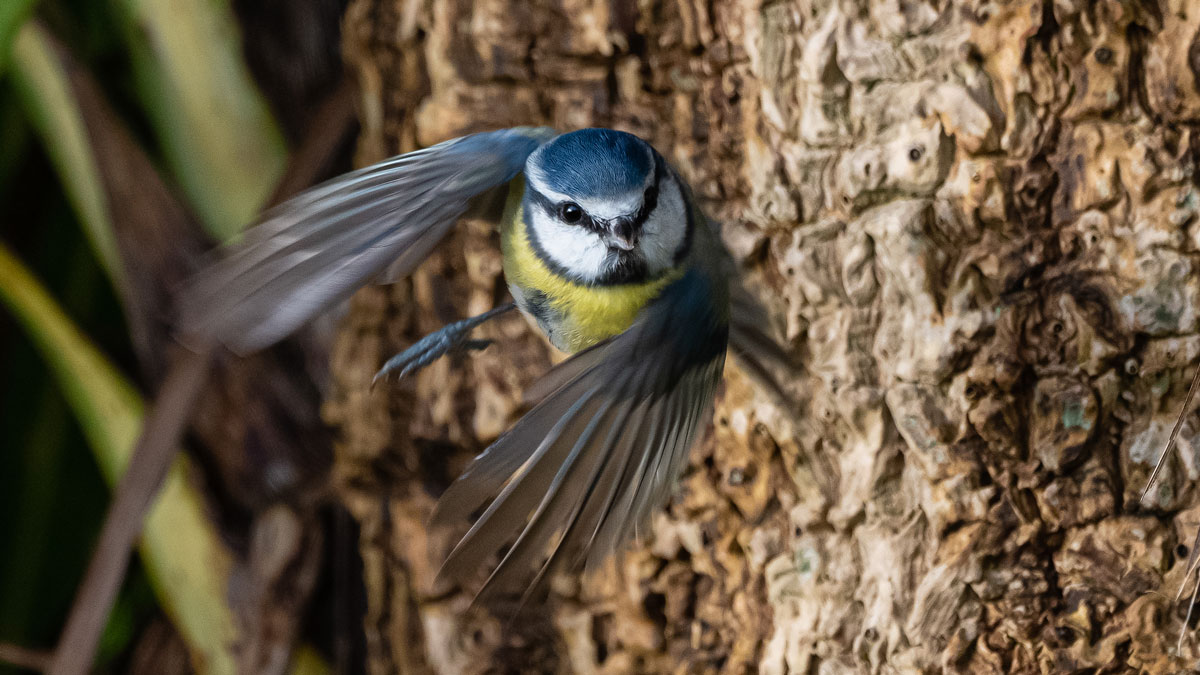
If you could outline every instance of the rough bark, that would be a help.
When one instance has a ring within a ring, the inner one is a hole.
[[[411,282],[356,295],[333,356],[336,385],[324,411],[340,432],[336,469],[339,495],[360,523],[369,603],[366,625],[371,672],[477,672],[490,668],[569,672],[1068,672],[1078,669],[1163,672],[1196,662],[1199,642],[1189,636],[1173,655],[1184,607],[1172,601],[1197,522],[1200,417],[1189,415],[1180,446],[1146,509],[1135,503],[1200,355],[1196,156],[1200,150],[1200,8],[1185,0],[979,2],[975,0],[673,1],[354,0],[345,21],[346,53],[362,87],[362,163],[473,130],[527,123],[625,128],[649,139],[680,168],[725,230],[730,247],[758,276],[806,370],[793,383],[792,410],[782,410],[731,364],[709,435],[694,449],[688,474],[649,538],[592,579],[560,578],[547,608],[506,631],[487,609],[467,612],[470,592],[432,584],[448,536],[423,527],[434,499],[470,457],[519,415],[520,391],[549,366],[552,351],[515,316],[489,330],[498,345],[480,355],[436,364],[413,382],[370,390],[370,377],[386,356],[447,321],[484,310],[504,296],[495,236],[480,224],[463,226]]]

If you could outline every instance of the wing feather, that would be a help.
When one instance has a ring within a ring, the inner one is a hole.
[[[617,548],[623,536],[632,529],[630,525],[637,495],[645,481],[647,470],[655,454],[654,449],[661,446],[665,429],[671,425],[673,406],[682,397],[676,392],[672,392],[665,398],[650,402],[646,416],[650,424],[641,425],[630,449],[637,455],[637,464],[630,463],[631,470],[621,476],[622,489],[612,510],[598,529],[594,542],[588,547],[585,572],[590,573],[598,569],[607,556],[607,552]]]
[[[595,566],[628,538],[631,525],[641,522],[663,501],[685,463],[687,453],[711,405],[724,358],[728,336],[728,297],[720,281],[691,269],[644,309],[629,330],[571,358],[552,371],[542,401],[481,455],[441,499],[436,520],[469,514],[493,494],[495,498],[447,557],[441,573],[461,579],[507,545],[511,545],[480,591],[482,597],[525,587],[526,597],[543,585],[548,574],[562,567]]]
[[[503,434],[477,457],[463,474],[446,491],[436,505],[431,521],[436,526],[467,517],[499,492],[538,448],[558,422],[574,410],[580,396],[568,395],[545,396],[519,423]]]
[[[239,352],[255,351],[280,339],[390,267],[394,273],[409,274],[467,210],[473,199],[509,181],[522,170],[528,154],[555,134],[549,129],[515,128],[467,136],[403,155],[326,182],[265,213],[260,223],[227,251],[225,257],[199,273],[182,292],[179,327],[182,337],[200,343],[216,340]]]
[[[788,395],[782,384],[786,379],[792,379],[799,366],[782,344],[771,335],[766,311],[760,303],[745,287],[738,283],[732,287],[729,344],[731,353],[740,367],[771,394],[787,410],[790,406]]]
[[[613,409],[617,401],[610,399],[605,402],[605,409],[590,420],[586,429],[574,443],[568,456],[560,467],[533,514],[514,542],[478,593],[477,598],[486,598],[489,590],[508,588],[529,572],[519,563],[540,557],[554,534],[565,527],[554,550],[562,549],[579,521],[579,513],[589,498],[599,476],[610,458],[610,453],[602,450],[610,446],[629,410],[623,407]],[[593,445],[593,439],[602,426],[608,428],[605,440]],[[556,556],[552,552],[547,563]]]
[[[643,453],[636,452],[638,439],[644,437],[644,421],[649,408],[648,402],[642,402],[632,410],[630,416],[632,420],[629,425],[633,432],[623,434],[611,454],[616,460],[614,464],[605,467],[603,474],[597,477],[595,487],[601,490],[602,499],[593,502],[590,509],[581,515],[581,523],[585,526],[583,532],[587,540],[579,542],[576,547],[577,555],[572,564],[577,567],[589,560],[603,525],[612,518],[617,500],[625,486],[623,479],[628,473],[635,457]],[[592,569],[588,566],[585,571]]]
[[[533,454],[514,473],[501,491],[448,555],[439,574],[460,578],[509,541],[522,529],[530,512],[536,505],[572,446],[557,442],[565,434],[572,440],[584,433],[591,419],[605,404],[593,390],[576,399],[565,415],[558,420]]]

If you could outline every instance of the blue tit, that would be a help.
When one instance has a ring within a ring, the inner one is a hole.
[[[739,285],[732,260],[679,174],[652,146],[634,135],[609,129],[587,129],[561,134],[545,128],[514,128],[463,137],[397,157],[330,181],[274,208],[224,258],[194,278],[182,297],[181,333],[196,342],[220,342],[241,353],[274,343],[372,278],[408,275],[465,213],[480,208],[500,223],[504,274],[516,306],[557,348],[572,355],[535,385],[541,400],[473,461],[438,501],[433,522],[461,521],[484,509],[444,561],[442,573],[460,579],[503,550],[481,592],[537,589],[555,569],[594,569],[661,506],[686,463],[689,449],[708,419],[730,347],[753,372],[769,379],[768,361],[786,362],[786,353],[765,333],[763,313]],[[380,373],[413,371],[455,348],[478,346],[469,336],[474,327],[513,308],[505,305],[427,336],[388,362]]]

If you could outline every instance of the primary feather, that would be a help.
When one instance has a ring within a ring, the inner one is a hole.
[[[215,340],[238,352],[253,351],[278,341],[389,267],[408,275],[468,209],[471,199],[512,179],[523,167],[527,156],[556,132],[546,129],[519,128],[470,135],[404,155],[329,181],[265,213],[261,221],[219,261],[201,273],[182,293],[179,332],[194,342]]]

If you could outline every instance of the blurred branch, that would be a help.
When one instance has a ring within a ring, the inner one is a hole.
[[[146,519],[141,550],[148,574],[165,609],[193,651],[193,662],[205,673],[234,673],[232,647],[238,635],[225,596],[233,558],[205,514],[203,499],[187,481],[188,462],[179,457],[169,471],[161,494]],[[76,415],[108,482],[116,483],[128,467],[141,424],[143,403],[131,384],[85,339],[53,300],[8,251],[0,245],[0,302],[7,305],[48,363]]]
[[[0,663],[6,663],[20,668],[37,671],[43,671],[48,668],[52,655],[43,651],[30,649],[16,645],[5,643],[0,643]]]
[[[164,356],[172,347],[169,322],[174,310],[170,291],[195,269],[206,246],[187,210],[176,200],[154,166],[119,120],[86,70],[73,60],[67,49],[38,27],[31,26],[30,50],[40,58],[23,92],[32,110],[53,105],[81,127],[84,138],[72,148],[88,161],[59,167],[68,190],[99,194],[97,210],[79,210],[81,220],[116,240],[118,265],[125,282],[118,287],[141,363],[150,383],[166,379],[154,403],[130,467],[118,486],[94,555],[59,643],[53,673],[82,673],[90,666],[97,640],[123,578],[131,545],[189,419],[195,418],[196,437],[209,448],[239,455],[243,436],[254,438],[260,455],[285,449],[294,461],[322,437],[308,428],[319,425],[315,389],[289,361],[267,354],[227,364],[213,371],[214,381],[198,410],[193,405],[209,373],[210,353],[184,356],[168,369]],[[188,617],[171,615],[192,652],[194,662],[206,672],[229,672],[244,655],[279,654],[279,648],[290,649],[301,616],[296,612],[311,592],[312,579],[294,578],[297,587],[262,578],[254,606],[244,607],[234,598],[221,610],[234,613],[233,627],[243,648],[235,658],[227,653],[233,641],[225,635],[198,636],[187,629]],[[330,159],[354,126],[353,91],[348,84],[339,88],[319,109],[304,146],[297,152],[274,193],[277,200],[314,182],[327,170]],[[230,565],[222,563],[219,587],[207,603],[226,598]],[[298,542],[297,560],[307,560],[320,551],[307,536]],[[321,659],[302,659],[298,652],[291,667],[321,670]],[[285,475],[302,478],[307,472],[290,467]],[[273,598],[275,588],[288,589],[287,598]],[[47,145],[57,142],[52,131],[43,132]],[[198,551],[191,564],[202,564],[206,557]],[[146,543],[153,543],[153,533],[147,520]],[[206,650],[215,644],[220,653],[212,659]],[[270,491],[259,491],[259,499],[272,499]],[[180,612],[192,612],[190,604],[180,604]],[[68,96],[49,96],[65,88]]]
[[[286,152],[282,137],[242,59],[239,31],[228,0],[112,0],[120,14],[142,104],[154,127],[172,173],[208,231],[219,240],[227,239],[251,222],[268,199],[285,166]]]
[[[212,450],[239,455],[243,436],[255,438],[259,454],[270,458],[283,450],[302,460],[304,449],[322,438],[308,427],[319,426],[316,391],[294,364],[269,354],[225,364],[213,371],[214,381],[198,410],[193,404],[209,373],[210,353],[185,356],[168,369],[163,355],[173,348],[169,322],[174,310],[170,291],[195,269],[206,247],[186,209],[179,204],[150,161],[113,112],[91,77],[52,36],[39,31],[36,40],[48,64],[43,71],[62,74],[71,96],[61,104],[83,124],[87,154],[97,164],[99,171],[62,177],[71,187],[96,187],[109,210],[90,222],[110,232],[117,243],[119,263],[126,281],[119,289],[139,358],[150,383],[167,378],[152,409],[129,471],[118,486],[94,555],[61,637],[53,673],[84,673],[93,659],[96,643],[125,574],[130,547],[189,419],[195,419],[197,438]],[[300,622],[298,612],[316,579],[301,575],[285,580],[301,584],[291,586],[276,579],[260,579],[249,607],[234,598],[223,609],[231,612],[242,650],[234,657],[196,659],[211,673],[238,669],[238,659],[270,656],[282,668]],[[319,179],[354,124],[352,88],[342,87],[322,105],[313,125],[315,130],[291,162],[275,193],[278,199]],[[320,552],[310,538],[319,532],[298,540],[297,561],[309,560]],[[179,626],[193,654],[206,643]],[[321,660],[297,658],[293,668],[312,667]],[[302,478],[307,471],[289,466],[285,475]],[[287,598],[274,598],[274,588],[288,588]],[[31,86],[27,92],[31,98],[44,90]],[[87,180],[99,180],[99,186],[79,186]],[[258,499],[271,499],[270,492],[259,490]],[[288,570],[312,568],[302,562]],[[224,600],[225,590],[212,596]]]
[[[196,399],[207,381],[211,354],[182,353],[166,379],[148,414],[135,448],[115,489],[115,498],[107,513],[98,541],[98,547],[91,560],[62,635],[49,673],[59,675],[85,675],[91,667],[100,636],[125,575],[132,547],[141,532],[143,521],[173,461]],[[224,672],[211,662],[209,672]],[[222,649],[221,656],[230,656]]]

